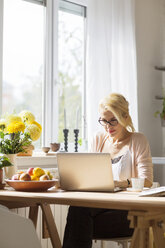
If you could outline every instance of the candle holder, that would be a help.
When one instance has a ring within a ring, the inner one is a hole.
[[[74,129],[75,141],[75,152],[78,152],[78,139],[79,129]]]
[[[69,130],[67,129],[63,129],[64,137],[64,148],[67,153],[68,150],[68,136]]]

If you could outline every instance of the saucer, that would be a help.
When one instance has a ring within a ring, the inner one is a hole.
[[[144,189],[138,189],[130,187],[126,189],[128,190],[126,191],[135,192],[140,192]]]

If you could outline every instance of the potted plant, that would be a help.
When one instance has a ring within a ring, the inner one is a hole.
[[[157,111],[155,112],[155,116],[156,118],[159,114],[161,121],[161,125],[164,126],[165,126],[165,97],[162,98],[163,101],[162,106],[162,110],[161,111]]]
[[[13,166],[13,165],[6,156],[2,155],[1,157],[0,155],[0,184],[2,184],[3,178],[3,169],[4,167]]]

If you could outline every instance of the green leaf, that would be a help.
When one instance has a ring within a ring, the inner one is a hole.
[[[0,132],[0,138],[3,139],[4,139],[5,134],[1,131]]]
[[[11,133],[11,135],[1,132],[0,141],[0,153],[7,154],[15,154],[20,152],[24,152],[24,146],[29,146],[32,142],[31,138],[30,138],[29,134],[25,133],[19,132],[13,135]]]
[[[13,166],[13,165],[5,155],[1,156],[0,157],[0,169],[4,167]]]

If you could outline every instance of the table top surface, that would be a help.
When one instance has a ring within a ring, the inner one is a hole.
[[[115,209],[136,210],[159,210],[165,211],[165,197],[139,197],[139,193],[135,192],[129,192],[125,191],[113,193],[95,192],[73,192],[63,191],[59,189],[52,189],[45,192],[26,192],[16,191],[8,187],[7,186],[4,190],[0,190],[0,204],[3,204],[4,202],[21,203],[25,203],[29,206],[33,204],[41,204],[45,203],[50,204],[56,204],[69,205],[78,206],[93,207]]]

